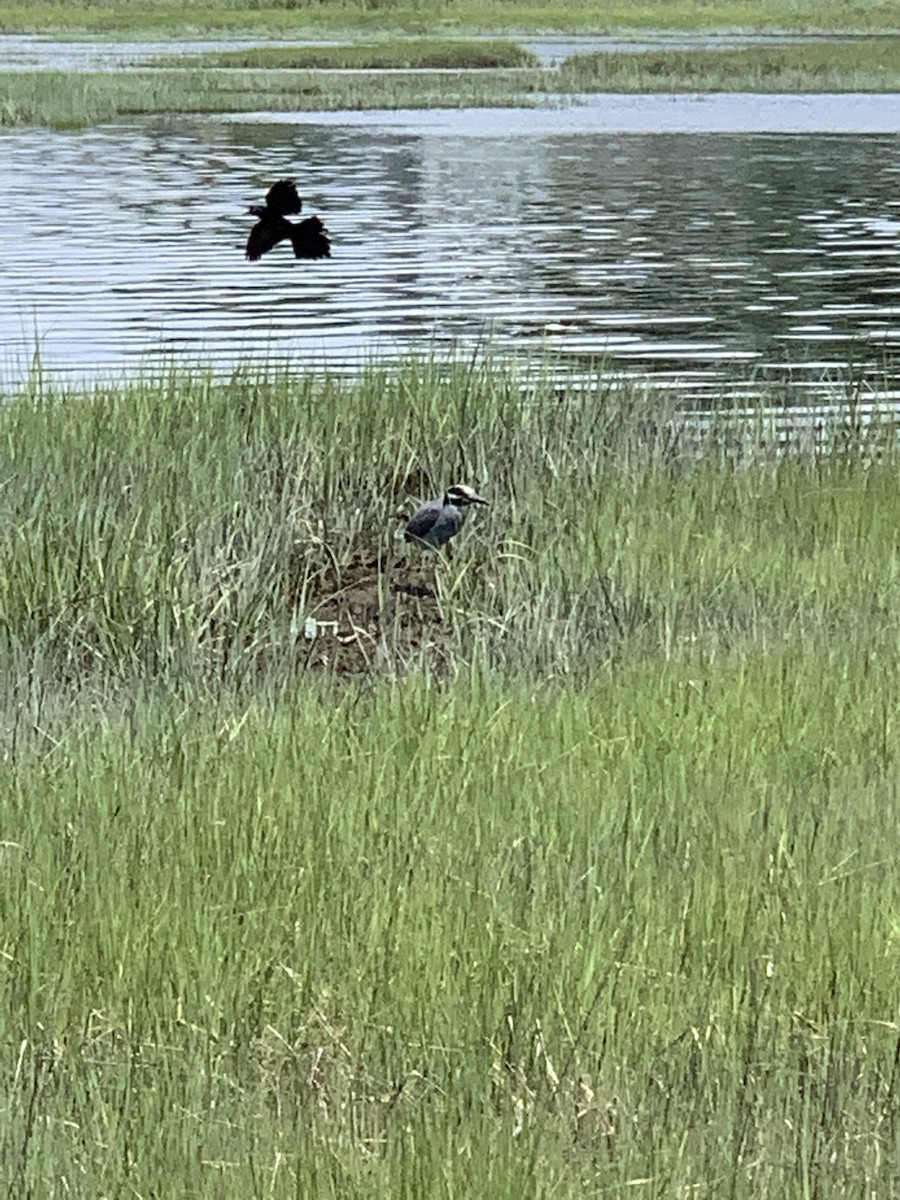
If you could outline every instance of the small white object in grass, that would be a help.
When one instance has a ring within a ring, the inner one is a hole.
[[[318,621],[314,616],[308,616],[305,621],[304,626],[304,637],[308,640],[313,640],[327,632],[331,632],[332,636],[337,636],[338,630],[338,621]]]

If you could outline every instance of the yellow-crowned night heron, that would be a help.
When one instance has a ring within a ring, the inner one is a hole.
[[[446,543],[459,532],[466,520],[470,507],[474,504],[487,506],[488,502],[468,486],[457,484],[449,487],[444,496],[427,501],[419,508],[406,525],[404,535],[407,540],[428,547],[439,547]]]
[[[286,179],[277,182],[270,188],[266,196],[265,205],[254,205],[247,211],[259,219],[251,231],[246,248],[246,258],[254,262],[283,240],[291,240],[295,257],[313,259],[330,256],[330,242],[324,225],[317,215],[296,223],[286,220],[286,214],[300,213],[303,205],[294,180]]]

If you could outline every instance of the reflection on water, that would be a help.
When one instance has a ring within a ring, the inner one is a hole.
[[[300,124],[216,121],[103,128],[81,133],[19,131],[3,136],[0,285],[0,375],[19,378],[27,369],[37,342],[45,368],[105,376],[182,353],[220,368],[258,358],[339,370],[379,356],[482,345],[487,334],[504,351],[549,346],[577,368],[599,354],[623,374],[652,375],[690,400],[708,404],[724,394],[752,397],[766,382],[787,381],[798,398],[849,371],[885,394],[897,389],[900,355],[900,136],[536,133],[527,137],[454,130],[451,120],[426,131],[340,123],[334,118]],[[244,214],[274,179],[296,174],[309,211],[323,215],[333,238],[332,260],[296,262],[285,244],[254,265],[243,261],[243,247],[253,220]]]

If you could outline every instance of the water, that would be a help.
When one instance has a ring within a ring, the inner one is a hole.
[[[267,39],[259,38],[124,41],[72,40],[63,41],[32,34],[0,35],[0,71],[54,70],[83,72],[144,67],[161,57],[248,49],[262,46],[273,47],[344,44],[340,42]]]
[[[324,40],[253,38],[153,40],[104,42],[99,40],[62,40],[32,34],[10,35],[0,35],[0,70],[35,70],[92,71],[140,67],[166,56],[209,53],[258,47],[348,45],[348,39]],[[541,67],[555,67],[572,55],[603,51],[634,52],[669,49],[728,49],[749,46],[822,41],[843,42],[856,40],[859,35],[728,34],[724,35],[670,32],[638,35],[633,38],[593,35],[571,36],[546,36],[536,40],[520,37],[505,39],[518,41],[535,55]],[[495,40],[494,35],[485,35],[484,40]],[[466,36],[465,41],[480,40]]]
[[[775,384],[797,405],[820,399],[851,375],[866,395],[900,396],[900,123],[897,97],[839,98],[792,97],[757,98],[769,118],[748,122],[748,99],[642,97],[604,98],[560,110],[365,114],[133,124],[72,133],[20,130],[0,137],[0,245],[0,376],[15,380],[27,373],[37,347],[44,369],[74,376],[111,378],[168,360],[205,362],[225,371],[242,362],[285,360],[314,369],[355,369],[362,362],[417,352],[468,352],[487,343],[506,352],[551,348],[566,366],[587,371],[598,354],[622,376],[650,377],[694,405],[755,396]],[[324,216],[334,242],[332,260],[299,263],[283,245],[254,265],[243,261],[243,247],[253,220],[244,214],[272,181],[295,174],[310,211]],[[873,131],[844,135],[809,132],[839,119]]]

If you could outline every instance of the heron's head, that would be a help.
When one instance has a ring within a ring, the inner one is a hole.
[[[447,489],[444,499],[444,504],[451,504],[457,507],[466,508],[474,504],[488,506],[489,502],[476,493],[474,489],[466,485],[454,484]]]

